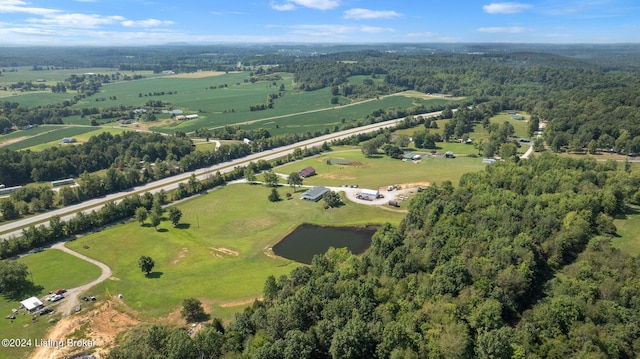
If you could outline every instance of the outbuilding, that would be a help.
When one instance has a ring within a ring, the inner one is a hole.
[[[299,176],[303,178],[306,178],[312,176],[316,174],[316,170],[312,167],[306,167],[298,172]]]
[[[20,302],[21,306],[25,308],[27,310],[31,312],[35,311],[43,307],[43,303],[36,297],[31,297]]]
[[[379,191],[377,190],[366,189],[362,189],[361,193],[360,191],[360,196],[367,198],[365,199],[373,200],[378,198],[379,196]]]
[[[312,188],[303,193],[300,199],[312,201],[316,202],[320,200],[328,191],[329,193],[329,189],[323,186],[316,186]]]

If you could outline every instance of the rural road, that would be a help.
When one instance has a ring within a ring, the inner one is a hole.
[[[253,161],[264,160],[268,161],[291,154],[296,148],[311,147],[318,147],[327,142],[352,136],[356,134],[371,132],[381,129],[394,126],[405,118],[396,119],[355,128],[298,142],[294,144],[260,152],[241,158],[214,165],[209,167],[176,175],[124,191],[97,198],[74,205],[4,224],[0,226],[0,239],[22,236],[22,229],[32,224],[48,226],[49,219],[53,216],[59,216],[63,221],[67,221],[75,216],[80,211],[87,213],[98,210],[109,202],[117,202],[127,196],[147,192],[155,193],[161,190],[168,191],[177,188],[180,182],[186,182],[193,173],[200,181],[217,172],[224,173],[232,171],[238,166],[245,166]],[[415,115],[415,117],[432,117],[440,115],[441,111]]]
[[[112,271],[107,265],[84,255],[76,252],[64,246],[65,242],[58,242],[50,248],[60,250],[97,266],[101,269],[102,273],[97,279],[83,285],[73,288],[67,289],[67,292],[64,294],[65,298],[59,302],[60,304],[56,306],[57,311],[65,315],[70,314],[75,306],[79,303],[79,295],[85,291],[111,277]]]

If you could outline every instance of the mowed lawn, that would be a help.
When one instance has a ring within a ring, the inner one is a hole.
[[[623,218],[615,219],[614,224],[617,229],[617,234],[620,236],[612,238],[612,245],[617,248],[618,248],[624,252],[635,256],[640,255],[640,234],[638,230],[640,227],[640,208],[633,205]]]
[[[340,208],[325,210],[322,204],[298,200],[301,190],[290,199],[275,203],[267,201],[270,189],[260,185],[233,184],[177,205],[183,213],[180,228],[174,228],[167,220],[161,224],[158,231],[148,225],[143,226],[133,221],[87,236],[67,244],[72,249],[108,264],[113,270],[113,278],[91,290],[96,294],[112,296],[123,293],[125,303],[145,317],[163,317],[180,309],[183,298],[198,297],[212,312],[212,316],[227,317],[232,313],[228,307],[245,305],[261,295],[266,278],[270,275],[279,276],[287,273],[301,264],[273,256],[269,249],[298,225],[304,223],[339,226],[390,222],[398,224],[404,215],[369,206],[349,203]],[[141,255],[152,256],[156,264],[150,276],[146,277],[140,270],[137,263]],[[279,190],[283,199],[290,188],[282,186]]]
[[[386,187],[393,184],[416,183],[439,183],[448,180],[457,185],[460,176],[465,173],[484,169],[486,165],[482,163],[481,158],[459,157],[451,159],[439,158],[424,158],[418,162],[408,161],[404,162],[398,159],[393,159],[383,155],[378,155],[372,158],[365,158],[359,147],[350,148],[346,147],[335,147],[334,151],[275,169],[277,173],[289,174],[311,165],[316,169],[317,175],[304,179],[303,185],[314,185],[337,186],[358,184],[359,187],[370,188]],[[349,161],[352,163],[347,165],[335,164],[326,164],[331,159],[336,159]]]
[[[0,338],[19,338],[34,339],[45,338],[45,334],[53,324],[48,323],[49,319],[61,317],[55,313],[40,317],[34,324],[29,315],[23,315],[24,311],[19,314],[13,322],[3,317],[11,313],[11,309],[20,307],[19,301],[32,296],[37,296],[41,298],[47,295],[49,291],[53,291],[59,288],[72,288],[94,280],[101,274],[100,269],[94,265],[56,249],[50,249],[42,252],[28,255],[18,260],[26,264],[30,273],[28,280],[33,279],[36,290],[25,293],[15,299],[3,297],[0,300],[0,313],[2,317],[0,324]],[[23,358],[30,348],[7,348],[3,347],[0,351],[0,358]],[[44,300],[43,303],[50,304]]]

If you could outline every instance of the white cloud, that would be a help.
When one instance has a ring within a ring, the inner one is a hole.
[[[510,2],[506,2],[502,3],[493,3],[483,6],[483,10],[490,14],[510,14],[519,13],[531,9],[533,6],[529,4],[518,3]]]
[[[394,18],[402,16],[402,15],[394,11],[384,10],[372,10],[360,8],[355,8],[344,11],[344,18],[349,19],[361,20],[362,19],[381,19]]]
[[[165,25],[169,25],[173,24],[173,21],[165,20],[149,19],[145,19],[147,20],[140,20],[136,21],[132,20],[126,20],[121,22],[122,25],[126,27],[156,27]]]
[[[520,33],[529,32],[532,30],[531,29],[523,27],[518,26],[514,26],[512,27],[484,27],[478,28],[477,32],[478,31],[480,32],[491,33]]]
[[[374,27],[368,26],[364,26],[360,28],[360,31],[367,33],[378,33],[392,32],[396,31],[392,28]]]
[[[287,3],[281,4],[271,3],[270,5],[274,10],[281,11],[288,11],[295,10],[297,7],[292,3]]]
[[[36,15],[43,15],[56,13],[60,12],[59,10],[43,8],[33,7],[29,7],[27,2],[19,0],[0,0],[0,13],[24,13]]]
[[[286,0],[285,2],[280,4],[273,2],[269,5],[274,9],[280,11],[288,11],[297,9],[299,7],[303,7],[320,10],[328,10],[333,9],[341,5],[339,0]]]
[[[72,14],[63,14],[49,15],[39,19],[29,19],[28,22],[38,24],[42,24],[52,26],[83,28],[95,28],[101,25],[108,25],[127,20],[121,16],[104,16],[93,14],[70,13]]]

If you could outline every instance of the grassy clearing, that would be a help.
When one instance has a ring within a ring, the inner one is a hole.
[[[312,166],[317,170],[317,175],[304,180],[304,185],[316,185],[339,186],[346,184],[357,184],[361,187],[370,188],[376,188],[385,187],[391,184],[412,183],[440,183],[447,179],[456,185],[462,174],[483,169],[486,165],[482,163],[480,158],[459,157],[454,159],[436,158],[424,158],[416,164],[411,161],[404,162],[381,155],[374,158],[365,158],[359,148],[335,148],[333,152],[277,168],[277,172],[287,174],[297,171],[308,166]],[[353,165],[327,165],[327,159],[338,158],[353,161]]]
[[[13,322],[3,317],[10,313],[12,308],[19,308],[19,301],[33,295],[42,297],[49,291],[61,288],[71,288],[81,285],[97,278],[100,274],[100,269],[89,263],[58,250],[51,249],[24,257],[19,260],[27,265],[32,274],[35,285],[42,287],[40,291],[25,293],[23,298],[16,300],[4,298],[0,299],[0,313],[2,317],[0,324],[0,338],[7,338],[46,339],[45,334],[52,324],[47,321],[61,317],[55,313],[40,317],[36,323],[32,322],[30,316],[20,313]],[[18,358],[25,357],[27,353],[34,348],[2,348],[0,358]]]
[[[162,317],[177,309],[184,298],[197,297],[213,309],[213,316],[227,316],[232,312],[220,305],[246,301],[261,295],[264,282],[268,275],[278,276],[289,272],[300,264],[285,259],[268,256],[265,252],[298,224],[306,222],[324,225],[351,225],[387,222],[399,223],[403,215],[389,212],[379,208],[350,203],[338,209],[324,210],[321,203],[312,203],[296,199],[274,203],[268,201],[269,189],[260,185],[235,184],[180,204],[183,225],[176,229],[165,221],[158,230],[132,222],[90,235],[68,244],[70,248],[99,260],[111,266],[117,279],[104,282],[92,290],[103,295],[123,294],[127,305],[139,312],[144,317]],[[151,256],[157,262],[151,277],[145,277],[138,268],[137,261],[141,255]],[[282,198],[289,188],[281,188]]]
[[[612,245],[617,248],[625,252],[635,256],[640,255],[640,234],[637,229],[640,228],[640,208],[636,207],[632,207],[625,215],[624,218],[619,218],[614,220],[614,223],[617,228],[617,232],[619,236],[612,239]]]

